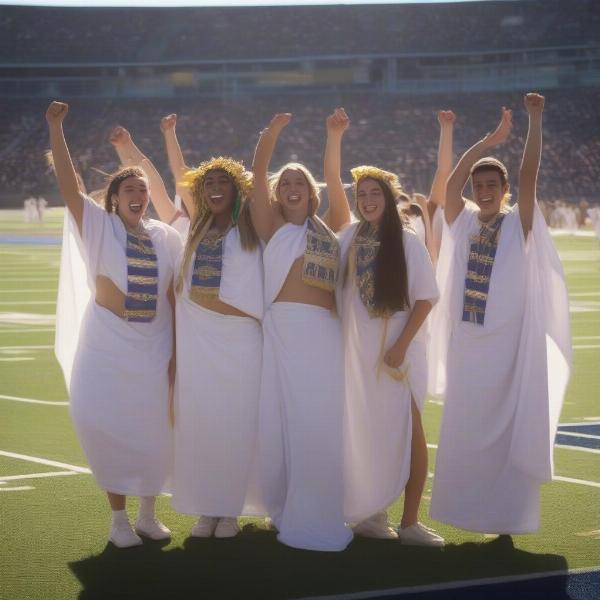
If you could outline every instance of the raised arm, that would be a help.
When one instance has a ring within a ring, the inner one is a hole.
[[[341,146],[343,134],[351,122],[343,108],[338,108],[326,119],[327,133],[327,139],[324,158],[324,172],[328,195],[329,205],[327,223],[334,232],[339,231],[351,221],[351,215],[348,200],[344,190],[341,178]]]
[[[446,182],[451,173],[453,164],[453,130],[456,117],[452,111],[438,111],[438,122],[440,126],[440,135],[438,148],[437,165],[430,192],[429,200],[437,206],[443,207],[445,203],[446,189]]]
[[[289,123],[292,115],[288,113],[279,113],[274,116],[268,127],[261,132],[254,156],[252,168],[254,180],[254,184],[250,207],[253,224],[260,238],[267,242],[276,230],[277,217],[271,204],[268,180],[268,169],[276,143],[281,132]]]
[[[112,130],[109,140],[115,149],[123,166],[138,166],[144,169],[147,174],[149,179],[152,203],[156,210],[161,221],[167,223],[171,223],[176,217],[179,214],[167,192],[162,178],[152,163],[141,151],[134,143],[128,130],[123,127],[119,126]]]
[[[422,213],[422,218],[425,230],[425,244],[431,260],[433,264],[437,261],[438,249],[433,238],[433,234],[430,216],[429,216],[427,200],[424,195],[418,193],[413,195],[413,197],[421,209]]]
[[[545,98],[537,93],[530,93],[525,96],[524,101],[529,117],[528,133],[519,174],[519,184],[518,203],[520,218],[524,234],[526,237],[532,227],[534,207],[536,200],[536,187],[542,148],[542,120]]]
[[[186,165],[176,134],[176,129],[177,115],[173,113],[161,118],[160,127],[164,137],[170,169],[175,182],[176,192],[181,198],[189,215],[192,216],[195,209],[195,206],[189,188],[180,185],[183,175],[191,168]]]
[[[150,187],[150,197],[161,221],[168,224],[172,223],[180,213],[176,208],[167,191],[161,176],[152,163],[148,158],[144,158],[140,165],[148,176]]]
[[[64,136],[62,123],[68,112],[68,104],[54,101],[49,106],[46,113],[46,119],[49,125],[50,141],[54,167],[60,192],[67,208],[74,218],[80,233],[82,229],[83,215],[83,200],[77,177]]]
[[[489,149],[504,142],[508,137],[512,128],[512,111],[503,108],[500,122],[494,132],[488,134],[474,145],[462,156],[447,182],[445,210],[445,217],[448,224],[452,224],[463,209],[465,201],[462,195],[463,189],[469,177],[470,171],[474,163]]]
[[[109,138],[110,143],[112,144],[119,158],[120,162],[124,167],[139,166],[146,157],[134,143],[128,130],[121,126],[116,126],[111,132]]]

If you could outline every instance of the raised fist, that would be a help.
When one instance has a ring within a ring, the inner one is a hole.
[[[335,133],[333,132],[343,133],[349,126],[350,120],[343,108],[336,108],[333,113],[327,117],[326,122],[328,132]]]
[[[176,125],[177,119],[177,115],[173,113],[162,118],[160,122],[160,128],[163,133],[169,130],[174,130]]]
[[[453,125],[456,120],[456,115],[450,110],[439,110],[437,116],[440,126],[444,126]]]
[[[525,108],[529,114],[539,114],[543,111],[545,102],[545,98],[541,95],[536,93],[529,93],[525,95],[524,100]]]
[[[111,132],[109,138],[110,143],[116,146],[124,144],[131,140],[131,136],[127,129],[121,126],[116,126]]]
[[[49,106],[46,113],[46,119],[49,124],[53,124],[62,123],[67,114],[69,109],[68,104],[56,101],[53,101]]]

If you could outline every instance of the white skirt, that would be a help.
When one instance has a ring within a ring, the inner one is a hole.
[[[271,305],[265,316],[263,327],[265,337],[260,405],[259,452],[260,479],[265,503],[269,513],[279,531],[278,539],[286,545],[311,550],[342,551],[352,539],[352,531],[345,526],[343,512],[343,441],[342,437],[344,402],[343,363],[341,331],[339,319],[323,308],[307,304],[278,302]]]
[[[468,530],[487,533],[516,534],[536,531],[539,527],[539,490],[541,482],[511,462],[511,445],[513,438],[515,398],[511,393],[521,327],[520,323],[508,325],[491,337],[478,325],[460,322],[453,331],[448,352],[447,388],[434,477],[430,513],[432,518]]]
[[[115,315],[91,300],[83,318],[79,343],[75,356],[70,388],[70,413],[83,449],[98,484],[105,490],[116,494],[140,496],[155,496],[165,491],[172,458],[172,434],[168,413],[168,363],[170,356],[170,328],[166,335],[146,336]]]
[[[384,509],[398,498],[403,491],[410,474],[412,429],[411,396],[420,410],[424,401],[427,379],[426,346],[422,339],[414,339],[409,346],[401,370],[407,374],[403,381],[395,380],[380,362],[381,341],[386,327],[383,319],[370,318],[355,288],[352,293],[348,293],[344,303],[344,334],[346,385],[346,403],[344,441],[345,457],[345,514],[348,521],[359,522]],[[401,334],[409,317],[408,312],[398,312],[387,321],[387,333],[384,348],[388,349]]]
[[[177,303],[177,377],[175,397],[175,453],[172,503],[175,510],[188,514],[225,517],[266,514],[259,501],[255,473],[256,444],[258,425],[258,406],[262,353],[262,333],[260,323],[251,317],[223,315],[201,307],[187,298],[179,297]]]

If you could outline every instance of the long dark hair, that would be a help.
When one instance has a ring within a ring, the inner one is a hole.
[[[408,281],[406,261],[403,242],[403,225],[398,211],[394,194],[388,185],[381,180],[377,179],[383,191],[385,202],[384,211],[379,224],[379,249],[375,260],[374,277],[374,301],[376,312],[384,314],[388,314],[404,310],[410,307],[408,292]]]

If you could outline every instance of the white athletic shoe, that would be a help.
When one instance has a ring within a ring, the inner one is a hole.
[[[135,527],[136,534],[142,535],[153,540],[163,540],[170,539],[171,535],[171,531],[163,524],[155,518],[138,518]]]
[[[223,517],[219,519],[218,523],[214,532],[215,538],[226,538],[235,537],[240,531],[240,529],[236,518]]]
[[[358,535],[365,537],[380,539],[398,539],[398,533],[390,526],[386,512],[382,511],[357,524],[353,528],[353,532]]]
[[[196,524],[191,531],[191,536],[201,538],[207,538],[212,536],[219,520],[218,517],[213,517],[201,516],[198,520]]]
[[[434,547],[443,547],[445,542],[444,538],[439,535],[432,529],[419,522],[405,528],[399,528],[398,531],[400,542],[405,545],[427,546]]]
[[[119,548],[127,548],[142,545],[143,541],[133,530],[129,522],[121,523],[117,525],[113,524],[109,536],[109,541]]]

